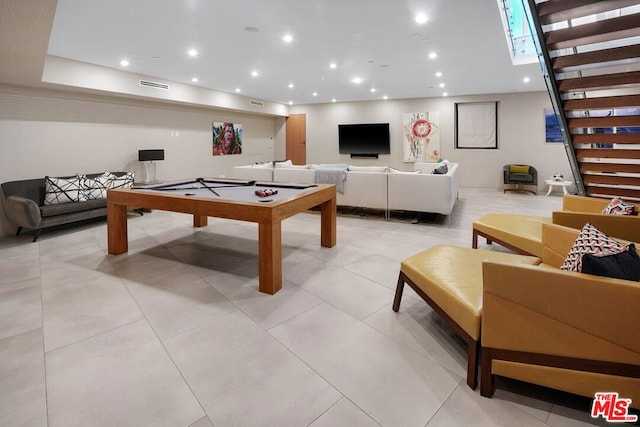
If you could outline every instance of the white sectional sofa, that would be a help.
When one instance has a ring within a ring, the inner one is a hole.
[[[390,210],[404,210],[437,213],[447,215],[451,213],[458,197],[458,164],[449,163],[447,173],[442,175],[431,173],[442,164],[437,163],[417,163],[414,167],[421,172],[416,174],[398,173],[389,172],[388,177],[388,204]]]
[[[389,211],[400,210],[435,213],[450,216],[458,196],[458,164],[447,162],[447,174],[433,174],[434,169],[441,167],[442,163],[418,163],[414,164],[415,171],[400,171],[384,166],[351,166],[347,169],[343,192],[338,192],[337,201],[338,206],[359,207]],[[271,168],[262,165],[236,166],[233,171],[233,177],[243,179],[263,181],[306,183],[315,183],[315,171],[319,165],[292,165],[287,162],[278,162]]]
[[[273,165],[271,161],[267,163],[250,165],[237,166],[233,168],[232,175],[233,178],[248,180],[263,181],[273,181]]]

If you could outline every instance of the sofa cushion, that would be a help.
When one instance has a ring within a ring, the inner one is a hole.
[[[82,184],[82,179],[80,175],[76,175],[75,177],[45,177],[45,192],[44,205],[54,205],[85,201],[86,198]]]
[[[513,184],[513,182],[528,183],[533,183],[533,176],[529,174],[517,173],[513,173],[509,174],[509,179]]]
[[[619,198],[615,196],[610,202],[601,212],[603,214],[628,215],[632,215],[634,212],[634,205],[625,202]]]
[[[585,254],[592,254],[602,256],[619,253],[628,250],[628,246],[617,241],[611,238],[588,222],[582,229],[560,268],[562,270],[582,272],[582,259]]]
[[[106,207],[106,199],[96,199],[72,203],[68,203],[53,205],[47,205],[40,207],[40,211],[42,218],[46,218],[55,216],[84,211]]]
[[[615,254],[600,256],[589,254],[585,254],[582,259],[582,272],[588,274],[634,281],[640,281],[640,258],[637,253],[635,246],[632,242],[628,250]]]

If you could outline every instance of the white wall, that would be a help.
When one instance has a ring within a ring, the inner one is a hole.
[[[275,145],[285,146],[281,130],[285,119],[170,104],[163,104],[77,93],[30,89],[0,85],[0,182],[24,179],[119,170],[134,170],[138,176],[144,176],[144,169],[137,159],[139,149],[161,148],[165,150],[165,161],[157,163],[157,179],[180,179],[188,177],[230,175],[232,166],[283,157],[275,152]],[[243,154],[234,156],[212,156],[212,125],[213,121],[228,121],[243,124]],[[0,236],[15,233],[15,227],[5,219],[3,206],[0,210]]]
[[[307,163],[337,163],[386,165],[407,170],[413,169],[413,164],[403,162],[402,141],[402,117],[404,113],[423,112],[439,112],[441,156],[453,162],[460,163],[460,187],[475,187],[502,188],[502,166],[509,163],[520,163],[533,165],[539,172],[539,191],[545,189],[544,179],[549,178],[553,173],[560,172],[566,177],[571,177],[571,170],[562,144],[545,143],[544,107],[551,106],[547,92],[520,93],[457,97],[431,98],[291,106],[290,114],[306,114],[307,138]],[[455,149],[455,102],[498,101],[498,150],[470,149]],[[378,159],[351,159],[349,155],[338,154],[337,127],[338,123],[362,123],[389,122],[391,135],[391,155],[380,155]]]
[[[116,97],[0,85],[0,182],[41,177],[98,172],[109,170],[134,170],[139,174],[145,173],[137,158],[138,149],[165,148],[165,160],[157,164],[158,179],[181,179],[189,177],[229,175],[234,165],[285,158],[285,118],[204,108],[178,104],[152,102]],[[441,152],[443,157],[460,164],[460,186],[502,188],[501,171],[505,163],[525,163],[533,165],[540,171],[540,192],[545,188],[542,180],[556,172],[572,176],[562,144],[545,144],[543,110],[549,103],[547,93],[538,92],[466,97],[436,98],[291,106],[290,113],[306,113],[307,139],[307,162],[315,163],[381,164],[410,170],[414,166],[402,160],[401,131],[403,112],[438,111],[440,115]],[[462,150],[454,148],[454,103],[459,102],[488,101],[499,100],[499,150]],[[353,159],[338,153],[337,123],[389,122],[392,136],[391,155],[381,155],[379,159]],[[243,124],[243,154],[236,156],[211,156],[211,125],[213,121],[229,121]],[[15,233],[15,227],[4,218],[4,209],[0,206],[0,236]]]

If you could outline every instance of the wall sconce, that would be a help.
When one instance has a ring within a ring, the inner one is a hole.
[[[138,159],[140,162],[144,162],[145,170],[145,179],[142,183],[151,183],[156,182],[156,165],[154,161],[164,160],[164,149],[151,149],[147,150],[138,150]]]

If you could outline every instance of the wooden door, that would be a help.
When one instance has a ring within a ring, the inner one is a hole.
[[[293,164],[300,165],[306,164],[306,114],[291,114],[286,121],[286,157],[291,160]]]

